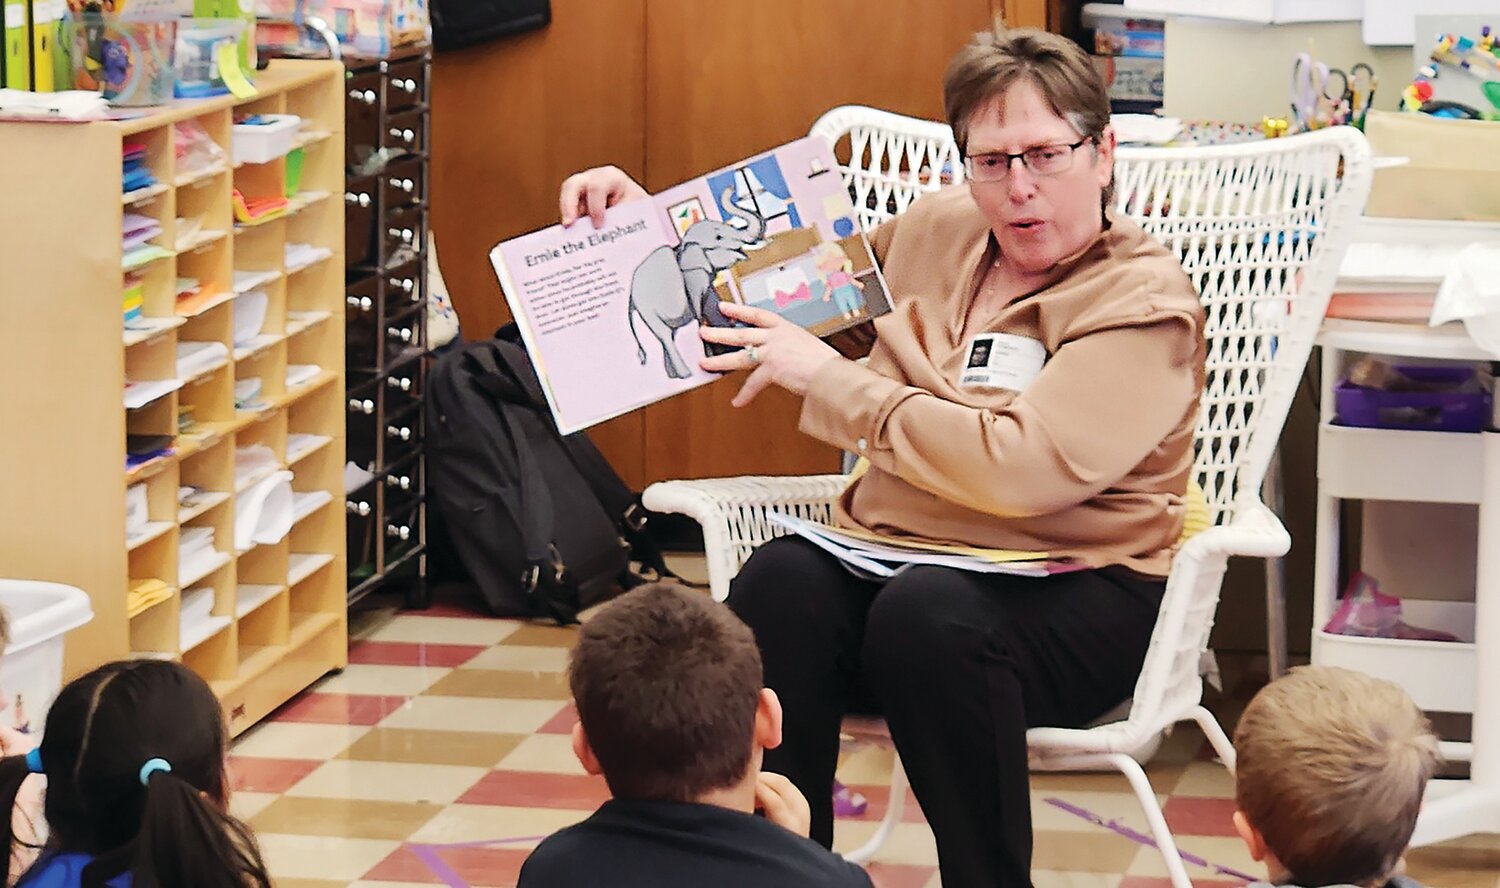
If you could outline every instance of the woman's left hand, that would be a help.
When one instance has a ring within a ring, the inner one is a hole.
[[[741,351],[705,358],[701,364],[702,369],[713,372],[727,372],[749,369],[753,371],[732,401],[733,407],[747,406],[762,390],[773,383],[799,396],[805,395],[811,380],[828,361],[841,359],[838,352],[808,331],[772,312],[729,302],[720,302],[720,309],[727,318],[752,325],[748,327],[700,327],[700,336],[707,342],[742,347]]]

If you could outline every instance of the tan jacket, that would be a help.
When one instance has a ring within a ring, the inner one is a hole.
[[[1024,391],[960,388],[968,344],[961,333],[976,287],[998,253],[989,228],[965,187],[954,187],[917,200],[905,213],[877,229],[872,240],[896,307],[875,322],[877,340],[867,367],[842,359],[829,362],[813,379],[800,414],[803,433],[867,457],[871,468],[842,495],[839,522],[888,535],[988,547],[1046,551],[1094,566],[1119,564],[1149,575],[1165,576],[1182,526],[1192,459],[1192,433],[1205,375],[1204,315],[1198,296],[1177,259],[1130,220],[1115,218],[1096,241],[1061,266],[1055,283],[1008,304],[981,332],[1004,332],[1041,340],[1046,354],[1044,367]]]

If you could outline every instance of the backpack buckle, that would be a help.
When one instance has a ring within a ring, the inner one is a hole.
[[[639,532],[646,526],[648,518],[638,501],[630,504],[625,511],[622,517],[627,526],[631,531]]]
[[[554,543],[548,545],[548,559],[553,571],[554,583],[562,584],[566,574],[566,567]],[[522,574],[522,581],[526,595],[531,595],[536,591],[541,575],[541,562],[530,565]]]

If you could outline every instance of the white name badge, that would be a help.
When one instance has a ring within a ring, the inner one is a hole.
[[[960,387],[968,389],[1003,389],[1023,392],[1041,371],[1047,356],[1045,346],[1038,340],[1013,334],[992,333],[975,335],[970,341],[965,353],[965,366],[960,375]]]

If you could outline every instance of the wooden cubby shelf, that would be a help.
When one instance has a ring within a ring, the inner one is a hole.
[[[291,111],[304,119],[294,150],[344,156],[344,66],[332,61],[276,60],[255,75],[256,96],[175,102],[138,118],[73,124],[0,122],[0,186],[25,213],[0,214],[0,264],[8,275],[0,300],[12,317],[28,319],[28,335],[0,361],[0,383],[15,417],[35,417],[24,432],[0,438],[0,460],[19,471],[0,529],[17,554],[0,558],[0,574],[53,580],[81,587],[91,596],[95,618],[68,638],[66,672],[72,676],[105,661],[131,657],[181,661],[211,682],[237,735],[322,676],[347,663],[347,623],[344,599],[323,589],[345,571],[341,473],[344,457],[344,347],[342,274],[345,244],[342,212],[323,203],[345,185],[339,164],[305,163],[289,182],[286,157],[258,164],[236,163],[232,122],[246,113]],[[243,498],[257,479],[281,470],[294,477],[295,522],[285,538],[236,548]],[[247,225],[235,220],[232,191],[258,198],[287,197],[285,213]],[[121,194],[121,150],[142,145],[155,183]],[[152,231],[148,251],[122,249],[122,214]],[[187,129],[200,130],[219,150],[190,152],[187,163],[175,149]],[[125,528],[127,491],[144,489],[148,520]],[[126,323],[117,300],[127,290],[140,315]],[[237,457],[249,448],[264,461],[236,474]]]

